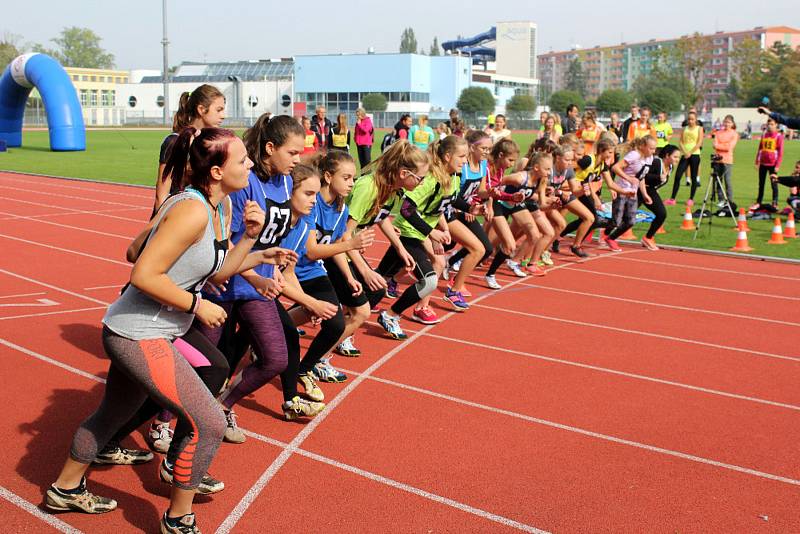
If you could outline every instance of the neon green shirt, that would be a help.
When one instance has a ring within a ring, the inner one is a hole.
[[[395,215],[399,209],[402,196],[399,192],[394,192],[375,215],[369,215],[376,202],[378,193],[373,174],[368,174],[357,179],[351,192],[346,201],[349,211],[349,217],[353,219],[357,222],[358,228],[364,228],[378,223],[389,215]]]
[[[657,142],[657,148],[661,148],[667,145],[669,141],[673,134],[673,130],[670,124],[666,121],[662,123],[658,122],[653,126],[656,132]]]
[[[418,215],[432,228],[436,228],[441,214],[446,212],[456,194],[460,188],[460,178],[456,175],[452,176],[449,188],[445,190],[432,174],[428,174],[420,185],[413,190],[405,192],[405,196],[416,204]],[[401,236],[420,240],[424,240],[426,236],[422,234],[400,215],[395,217],[393,224],[399,229]]]

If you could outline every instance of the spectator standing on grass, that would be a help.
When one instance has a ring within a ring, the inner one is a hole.
[[[366,167],[371,162],[371,156],[372,146],[374,142],[374,127],[370,118],[367,114],[364,108],[358,108],[356,111],[355,140],[360,168]]]
[[[569,104],[566,109],[566,117],[564,126],[563,133],[576,133],[580,125],[579,122],[579,110],[577,105],[573,104]]]
[[[680,137],[679,146],[682,156],[678,166],[673,184],[672,196],[665,203],[665,205],[674,205],[677,194],[680,187],[680,181],[684,174],[688,170],[687,177],[691,186],[690,198],[687,202],[687,206],[692,206],[695,193],[699,183],[700,153],[704,137],[704,132],[703,127],[699,125],[696,112],[689,112],[687,119],[687,125],[684,127]]]
[[[317,137],[318,145],[323,150],[329,146],[329,139],[333,125],[331,121],[326,116],[326,107],[321,105],[316,108],[316,113],[311,120],[311,129]]]
[[[541,139],[544,138],[553,141],[554,143],[558,143],[560,136],[559,132],[556,129],[555,117],[553,115],[549,115],[545,120],[541,130],[538,133],[537,139]]]
[[[619,120],[619,115],[615,112],[610,115],[610,122],[608,126],[607,131],[615,135],[617,143],[621,138],[623,124]]]
[[[423,151],[427,151],[429,145],[436,139],[436,135],[433,129],[428,124],[428,115],[420,115],[418,118],[418,124],[411,127],[408,133],[409,135],[409,139],[412,143]]]
[[[495,118],[495,123],[493,128],[489,128],[486,132],[491,138],[493,144],[498,142],[500,140],[508,137],[511,135],[511,131],[506,127],[506,118],[503,114],[498,114]]]
[[[621,130],[619,134],[620,142],[626,142],[629,130],[631,124],[635,122],[639,119],[639,106],[636,104],[632,104],[630,110],[630,116],[624,121],[623,121]]]
[[[317,137],[313,130],[311,130],[311,121],[308,117],[304,116],[301,119],[301,123],[305,131],[304,146],[303,155],[311,154],[318,151],[319,147]]]
[[[732,203],[733,199],[732,168],[734,161],[734,153],[739,137],[734,120],[733,115],[726,115],[722,122],[720,130],[716,132],[713,141],[714,153],[722,159],[717,164],[720,172],[720,177],[724,179],[726,192],[728,200]],[[721,189],[717,184],[717,197],[719,201],[718,207],[724,207],[725,203]]]
[[[759,182],[758,195],[755,204],[751,206],[751,210],[757,209],[761,204],[763,200],[765,184],[767,177],[778,173],[783,156],[784,138],[777,128],[778,122],[770,116],[767,122],[767,127],[760,141],[755,163],[758,170],[758,178]],[[777,183],[771,180],[770,183],[772,190],[772,206],[777,208],[778,198],[778,190]]]
[[[662,111],[657,114],[657,121],[653,128],[654,128],[657,141],[657,148],[659,150],[667,145],[673,135],[673,130],[667,119],[667,114]]]
[[[456,128],[456,124],[460,121],[459,116],[459,112],[457,108],[452,108],[449,113],[449,119],[445,123],[450,130],[450,131],[455,132]]]
[[[351,135],[347,122],[347,117],[344,113],[340,113],[337,117],[337,124],[331,129],[331,133],[329,140],[328,148],[348,152],[350,151]]]

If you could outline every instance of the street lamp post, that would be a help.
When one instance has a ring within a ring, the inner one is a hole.
[[[167,0],[162,0],[162,14],[163,36],[161,43],[163,47],[163,73],[162,77],[163,83],[164,102],[163,113],[163,121],[165,125],[169,123],[170,114],[169,105],[169,82],[168,59],[168,46],[169,42],[167,36]]]

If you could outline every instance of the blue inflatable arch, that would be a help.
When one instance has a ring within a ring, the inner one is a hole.
[[[25,105],[31,91],[35,86],[41,95],[47,117],[51,151],[82,151],[86,149],[85,127],[80,104],[74,87],[69,77],[60,64],[48,55],[36,53],[23,55],[14,59],[5,70],[0,78],[0,139],[5,140],[9,147],[19,147],[22,143],[22,128]]]

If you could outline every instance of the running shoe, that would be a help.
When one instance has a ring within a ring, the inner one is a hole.
[[[450,268],[452,271],[459,272],[462,262],[462,260],[458,260],[458,261],[451,265]]]
[[[203,475],[200,483],[195,490],[197,494],[209,495],[221,492],[225,487],[225,483],[212,477],[207,473]],[[161,481],[167,484],[172,484],[174,476],[174,466],[169,463],[165,457],[161,462],[159,468],[159,477]]]
[[[603,239],[611,251],[618,252],[622,251],[622,249],[614,239],[608,238]]]
[[[282,409],[286,420],[294,420],[300,417],[314,417],[325,409],[325,403],[309,401],[298,396],[295,396],[292,400],[282,403]]]
[[[360,350],[354,346],[353,336],[349,336],[340,343],[335,347],[334,352],[340,355],[347,357],[357,357],[361,355]]]
[[[299,375],[298,380],[302,385],[305,390],[306,396],[313,401],[320,402],[324,400],[324,393],[318,386],[313,372],[310,371]]]
[[[145,440],[150,448],[155,452],[166,454],[170,446],[173,435],[173,431],[168,422],[153,422],[151,425],[149,430],[145,436]]]
[[[560,241],[559,239],[555,239],[551,245],[551,249],[553,253],[559,253],[560,249]]]
[[[671,198],[664,201],[664,205],[669,206],[675,205],[676,203],[675,199],[674,199]]]
[[[169,518],[166,511],[162,516],[160,526],[160,530],[161,534],[200,534],[200,531],[196,524],[195,514],[191,513],[175,518]]]
[[[116,446],[111,448],[106,448],[98,453],[93,462],[94,464],[105,465],[136,465],[148,462],[153,459],[154,456],[152,452],[144,450],[129,449]]]
[[[386,295],[387,297],[395,299],[399,296],[398,291],[398,284],[396,280],[392,277],[387,280],[387,284]]]
[[[378,322],[390,336],[394,339],[399,340],[403,340],[407,338],[407,336],[403,331],[399,324],[399,318],[391,316],[386,311],[381,311],[378,317]]]
[[[223,410],[226,420],[227,426],[225,431],[223,440],[227,442],[236,444],[243,443],[246,438],[242,430],[238,426],[236,413],[232,410]]]
[[[554,261],[552,260],[550,251],[544,250],[541,255],[540,260],[544,265],[550,266],[554,265]]]
[[[536,266],[540,268],[543,269],[548,266],[547,265],[544,261],[540,260],[535,263],[535,267]],[[531,267],[531,265],[528,266]]]
[[[488,287],[494,290],[498,290],[503,288],[502,287],[496,280],[496,279],[495,275],[486,275],[485,278]]]
[[[685,184],[686,186],[690,186],[691,184],[691,179],[687,176],[685,180]]]
[[[455,311],[463,312],[469,309],[469,305],[464,298],[463,293],[455,291],[448,287],[445,294],[444,299],[447,302],[452,306]]]
[[[472,297],[473,295],[468,289],[465,285],[462,290],[460,292],[463,297],[468,298]],[[447,286],[447,290],[452,290],[452,286]]]
[[[656,244],[654,239],[644,236],[641,241],[642,246],[652,251],[659,250],[659,248]]]
[[[581,258],[588,258],[589,254],[584,251],[581,247],[573,246],[571,246],[570,249],[573,254]]]
[[[427,306],[422,306],[424,307],[415,308],[412,315],[412,319],[420,323],[428,325],[436,324],[440,322],[440,320],[436,314],[431,308]]]
[[[527,268],[528,272],[532,275],[536,277],[542,277],[546,275],[546,271],[541,267],[537,265],[529,265]]]
[[[443,280],[448,281],[449,281],[450,277],[450,272],[449,265],[445,260],[445,262],[441,276]]]
[[[86,489],[86,480],[83,476],[78,487],[72,490],[63,490],[56,487],[54,483],[46,492],[46,500],[45,504],[48,509],[56,511],[78,511],[91,514],[99,514],[109,512],[113,510],[117,507],[117,502],[112,499],[99,496],[93,494]]]
[[[512,271],[514,275],[520,278],[526,277],[527,275],[520,267],[519,263],[509,259],[505,261],[508,268]]]
[[[347,380],[347,376],[330,364],[330,360],[326,358],[322,358],[314,367],[312,371],[320,381],[335,383],[343,382]]]

